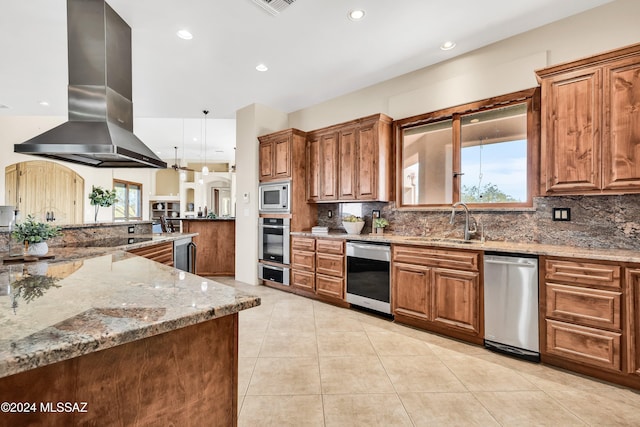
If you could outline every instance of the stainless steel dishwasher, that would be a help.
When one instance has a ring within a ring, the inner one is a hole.
[[[539,361],[538,306],[538,256],[485,252],[484,257],[484,299],[485,331],[484,342],[486,347],[492,350],[509,354],[533,361]]]

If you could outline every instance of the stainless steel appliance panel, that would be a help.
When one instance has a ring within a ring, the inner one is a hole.
[[[489,348],[523,357],[532,360],[539,360],[538,307],[538,261],[537,257],[515,254],[502,254],[484,253],[484,285],[485,345]]]
[[[267,280],[289,286],[290,269],[286,267],[282,267],[258,263],[258,275],[259,279],[263,280]]]
[[[261,183],[259,186],[259,213],[290,213],[291,181],[281,181],[279,182],[275,182]]]
[[[290,219],[286,218],[259,218],[259,259],[286,264],[290,264]]]
[[[350,241],[346,243],[347,266],[346,299],[349,303],[387,314],[391,314],[390,299],[390,265],[391,253],[389,244],[376,244],[359,241]]]

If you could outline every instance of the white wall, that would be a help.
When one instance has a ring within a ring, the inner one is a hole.
[[[258,104],[253,104],[236,112],[236,201],[236,280],[251,284],[257,284],[258,238],[258,231],[257,227],[258,219],[258,136],[288,128],[287,114]]]
[[[37,116],[5,116],[0,118],[0,145],[4,151],[0,161],[0,204],[4,204],[5,188],[4,182],[5,178],[4,167],[14,163],[32,160],[41,160],[45,158],[17,153],[13,153],[13,145],[23,142],[66,121],[67,117]],[[84,223],[94,223],[94,207],[90,205],[88,197],[92,185],[112,189],[114,178],[141,183],[143,187],[143,218],[149,218],[149,208],[148,197],[152,190],[153,169],[101,169],[65,162],[58,162],[73,170],[83,177],[85,182],[84,197]],[[113,210],[109,208],[100,208],[97,222],[113,222]],[[22,212],[23,217],[30,213]]]
[[[535,69],[595,54],[627,45],[640,42],[640,26],[637,21],[640,16],[640,0],[618,0],[586,12],[519,35],[439,64],[404,75],[290,114],[289,126],[307,131],[350,120],[370,114],[384,113],[398,119],[536,86]]]

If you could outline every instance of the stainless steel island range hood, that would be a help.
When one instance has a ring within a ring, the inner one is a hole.
[[[123,167],[146,168],[166,168],[167,164],[160,159],[139,139],[133,133],[133,121],[131,59],[131,29],[121,17],[103,0],[67,0],[68,64],[69,68],[68,105],[68,115],[69,121],[20,144],[14,144],[14,152],[41,156],[96,167],[119,168]]]

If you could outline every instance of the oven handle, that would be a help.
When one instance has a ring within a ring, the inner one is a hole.
[[[291,228],[289,226],[285,226],[269,225],[262,225],[262,224],[258,226],[261,228],[279,229],[287,229]]]
[[[347,245],[351,246],[358,249],[362,249],[376,251],[387,252],[391,251],[389,246],[381,245],[357,244],[357,243],[348,242]]]

